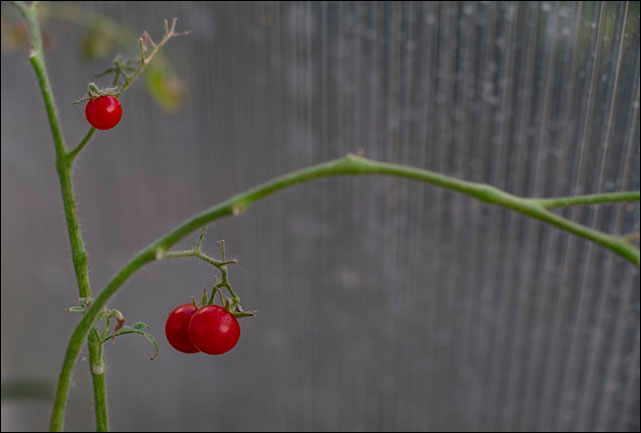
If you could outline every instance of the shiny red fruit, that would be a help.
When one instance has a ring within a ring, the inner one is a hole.
[[[196,311],[196,307],[191,303],[178,306],[170,313],[165,326],[165,331],[167,339],[172,346],[177,350],[186,353],[194,353],[199,352],[198,348],[191,343],[188,332],[188,328],[190,320]]]
[[[85,110],[85,115],[87,120],[94,128],[102,130],[107,130],[116,126],[122,118],[122,106],[116,97],[108,95],[106,96],[101,96],[97,98],[88,100]]]
[[[236,318],[230,313],[222,307],[215,305],[210,305],[201,308],[193,315],[189,323],[188,331],[191,342],[202,352],[213,355],[218,355],[229,351],[236,345],[240,337],[240,327]]]

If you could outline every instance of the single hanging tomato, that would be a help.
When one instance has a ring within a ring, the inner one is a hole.
[[[236,345],[240,337],[240,327],[236,318],[230,313],[222,307],[215,305],[209,305],[199,309],[193,315],[189,323],[188,331],[191,342],[202,352],[213,355],[218,355],[229,351]]]
[[[86,119],[94,128],[102,130],[107,130],[116,126],[122,118],[122,106],[116,97],[110,95],[106,95],[94,99],[90,99],[87,104],[85,110]]]
[[[188,327],[190,320],[196,311],[196,307],[191,303],[178,306],[170,313],[165,326],[165,331],[167,339],[172,346],[177,350],[186,353],[195,353],[200,351],[191,342],[188,333]]]

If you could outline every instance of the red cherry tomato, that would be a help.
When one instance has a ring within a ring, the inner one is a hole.
[[[111,129],[117,125],[121,119],[122,115],[122,106],[116,97],[108,95],[106,96],[101,96],[97,98],[89,100],[86,106],[85,111],[86,118],[91,125],[96,129],[105,130]]]
[[[191,303],[178,306],[170,313],[165,326],[165,331],[167,339],[172,346],[177,350],[186,353],[195,353],[200,351],[191,342],[188,333],[188,327],[190,320],[196,311],[196,307]]]
[[[188,331],[191,342],[202,352],[213,355],[218,355],[229,351],[236,345],[240,337],[240,327],[236,318],[230,313],[222,307],[215,305],[210,305],[201,308],[193,315],[189,323]]]

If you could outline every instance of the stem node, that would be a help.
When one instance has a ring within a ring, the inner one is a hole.
[[[97,375],[103,375],[105,372],[105,368],[104,364],[95,364],[90,368],[92,368],[92,372]]]

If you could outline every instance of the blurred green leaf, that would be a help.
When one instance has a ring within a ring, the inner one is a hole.
[[[81,42],[81,57],[86,60],[93,61],[105,59],[114,49],[115,43],[113,36],[111,33],[111,29],[100,20],[94,20],[89,27],[89,29],[86,35]]]
[[[169,72],[168,68],[160,64],[155,64],[151,63],[147,68],[145,75],[145,80],[148,91],[157,104],[165,111],[169,113],[173,113],[179,109],[185,97],[185,87],[182,81],[174,74]]]
[[[0,26],[2,50],[4,52],[13,52],[24,48],[24,49],[28,48],[29,42],[28,26],[21,20],[17,19],[7,19],[5,16],[4,8],[1,20],[1,26]],[[9,10],[13,8],[5,8]]]

